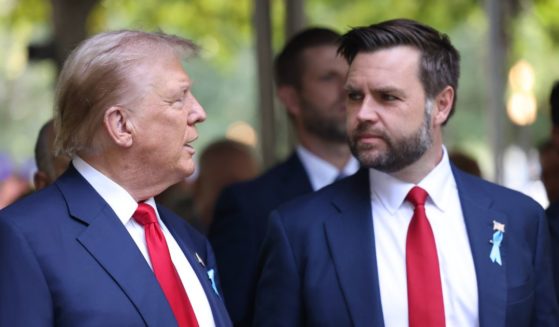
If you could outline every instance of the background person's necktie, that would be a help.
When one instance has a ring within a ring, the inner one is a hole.
[[[139,203],[138,207],[133,216],[136,221],[144,227],[147,247],[150,259],[154,273],[171,307],[179,326],[184,327],[198,326],[197,320],[188,297],[178,274],[172,262],[166,241],[162,231],[158,223],[156,215],[153,208],[149,205],[145,203]]]
[[[406,244],[406,264],[407,280],[409,327],[434,327],[445,326],[445,321],[444,306],[437,251],[434,236],[429,222],[426,216],[424,204],[428,194],[426,191],[419,187],[413,187],[405,199],[414,205],[414,213],[408,228]]]

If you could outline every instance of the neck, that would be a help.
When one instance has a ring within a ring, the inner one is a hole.
[[[443,153],[442,143],[439,141],[434,141],[433,145],[424,153],[422,157],[412,164],[399,171],[392,173],[391,175],[396,178],[405,182],[414,184],[418,184],[422,180],[440,163],[442,159]]]
[[[109,152],[97,155],[80,155],[81,158],[104,175],[122,187],[138,202],[153,197],[162,192],[169,186],[160,182],[159,183],[153,178],[145,173],[140,167],[136,167],[130,163],[134,161],[122,156],[112,155]]]
[[[346,142],[336,142],[328,141],[312,136],[308,136],[306,137],[299,137],[299,141],[301,145],[314,154],[320,158],[328,162],[333,165],[340,170],[343,169],[348,162],[351,156],[351,152]]]

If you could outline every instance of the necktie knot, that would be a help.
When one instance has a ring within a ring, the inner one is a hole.
[[[149,205],[143,202],[142,202],[138,204],[138,208],[136,210],[133,215],[134,220],[138,223],[143,226],[150,224],[156,223],[157,222],[157,218],[154,209]]]
[[[428,195],[426,191],[420,187],[416,186],[414,186],[409,192],[406,197],[406,200],[413,204],[414,207],[420,206],[424,206],[427,196]]]

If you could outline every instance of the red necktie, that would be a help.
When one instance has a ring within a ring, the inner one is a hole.
[[[437,251],[435,241],[431,227],[427,219],[424,206],[428,193],[420,187],[413,187],[405,199],[415,206],[414,213],[408,228],[406,246],[406,259],[409,327],[434,327],[445,326],[445,320],[444,307]]]
[[[154,209],[149,205],[145,203],[139,203],[138,207],[133,216],[136,221],[144,227],[148,252],[154,273],[171,307],[179,326],[184,327],[198,326],[198,322],[179,276],[172,262],[166,241],[158,222]]]

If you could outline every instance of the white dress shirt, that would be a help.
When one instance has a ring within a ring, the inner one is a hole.
[[[447,327],[479,326],[477,281],[474,264],[457,189],[450,165],[446,149],[443,149],[443,160],[417,185],[427,191],[429,195],[425,204],[426,214],[431,225],[436,243],[440,268],[446,324]],[[413,214],[413,206],[404,199],[414,185],[404,182],[377,170],[370,169],[372,212],[382,308],[385,325],[393,327],[408,327],[408,312],[405,251],[407,230]]]
[[[298,144],[296,151],[310,180],[312,188],[315,191],[324,187],[332,183],[341,173],[344,177],[346,176],[353,175],[359,168],[359,163],[352,155],[342,170],[338,170],[334,165],[320,158],[302,146]]]
[[[145,259],[151,269],[151,263],[148,252],[146,242],[144,228],[131,217],[137,208],[138,204],[126,190],[83,160],[79,157],[75,157],[72,162],[76,169],[108,204],[123,224],[127,230]],[[157,210],[154,199],[150,198],[145,202],[154,208],[160,225],[168,245],[172,261],[176,268],[188,296],[197,319],[200,326],[215,326],[211,308],[203,288],[197,276],[189,262],[174,238],[161,219]]]

